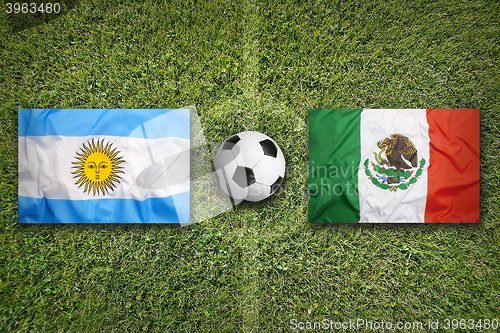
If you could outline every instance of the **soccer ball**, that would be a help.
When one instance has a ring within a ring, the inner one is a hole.
[[[219,148],[214,160],[214,164],[219,183],[223,191],[235,200],[243,200],[255,202],[265,199],[275,192],[283,181],[285,170],[285,161],[284,156],[281,150],[274,140],[267,136],[261,133],[252,131],[245,131],[232,136],[223,143]]]

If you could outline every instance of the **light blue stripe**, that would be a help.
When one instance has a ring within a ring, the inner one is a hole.
[[[189,109],[184,109],[19,109],[18,136],[45,136],[49,135],[74,136],[105,135],[130,137],[144,137],[141,126],[146,130],[147,138],[152,139],[168,137],[175,137],[189,139],[190,133]]]
[[[131,199],[103,199],[83,200],[49,199],[44,198],[18,197],[18,222],[21,223],[180,223],[189,223],[190,196],[189,191],[166,198],[150,198],[143,201],[139,201]]]

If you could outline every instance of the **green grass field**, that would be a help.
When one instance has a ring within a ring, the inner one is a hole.
[[[110,1],[85,0],[63,4],[64,14],[32,18],[27,14],[6,14],[2,2],[0,49],[0,331],[61,332],[290,332],[290,319],[305,321],[365,319],[382,321],[418,321],[454,319],[500,319],[500,4],[496,1],[269,1]],[[22,108],[175,108],[196,104],[208,142],[219,142],[241,130],[258,130],[270,135],[282,147],[289,169],[284,182],[285,191],[262,203],[238,205],[235,209],[186,229],[169,225],[17,225],[17,109]],[[309,108],[481,108],[481,223],[477,225],[392,225],[318,226],[307,224],[308,113]]]

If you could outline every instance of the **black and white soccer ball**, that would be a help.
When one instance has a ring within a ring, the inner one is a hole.
[[[223,143],[219,148],[214,160],[214,164],[219,183],[224,192],[236,200],[243,200],[255,202],[265,199],[274,193],[278,188],[283,180],[285,172],[285,161],[284,156],[281,150],[274,140],[267,136],[261,133],[252,131],[245,131],[232,136]]]

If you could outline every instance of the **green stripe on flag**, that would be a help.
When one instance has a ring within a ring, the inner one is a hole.
[[[360,123],[362,109],[318,109],[309,111],[309,223],[357,223],[360,219],[360,211],[359,196],[357,192],[358,178],[358,170],[360,163],[361,150],[360,137]]]

